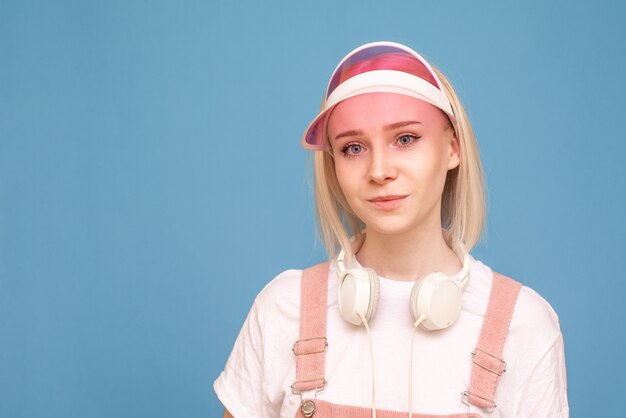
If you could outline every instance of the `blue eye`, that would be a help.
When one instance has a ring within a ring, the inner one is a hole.
[[[362,145],[355,143],[351,143],[353,144],[348,144],[343,148],[342,153],[346,154],[347,155],[356,155],[360,154],[363,150],[363,149]]]
[[[404,134],[397,139],[397,143],[401,146],[408,146],[420,139],[420,137],[414,135]]]

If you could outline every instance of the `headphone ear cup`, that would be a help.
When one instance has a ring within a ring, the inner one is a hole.
[[[409,302],[409,307],[411,315],[413,322],[417,321],[417,320],[422,312],[419,307],[417,301],[419,294],[423,281],[423,279],[418,279],[420,280],[416,281],[412,289]]]
[[[462,292],[458,281],[443,273],[438,272],[430,274],[419,280],[413,288],[410,299],[410,311],[414,322],[417,321],[420,316],[425,314],[426,318],[420,325],[427,330],[437,330],[446,328],[453,324],[460,313],[462,301]]]
[[[374,270],[367,268],[354,268],[346,271],[341,275],[338,290],[338,304],[341,316],[346,321],[355,325],[361,325],[364,324],[359,314],[361,312],[368,322],[374,316],[378,302],[379,294],[379,286],[378,277]]]
[[[369,268],[365,268],[369,278],[370,284],[370,301],[369,305],[368,310],[365,315],[365,317],[369,323],[375,316],[379,300],[380,288],[379,280],[377,274],[373,269]]]

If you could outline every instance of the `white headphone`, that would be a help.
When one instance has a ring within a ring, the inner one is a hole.
[[[470,258],[468,253],[460,242],[454,242],[452,248],[463,264],[461,271],[454,276],[449,276],[441,272],[431,273],[416,281],[410,296],[410,311],[413,321],[417,322],[419,317],[421,327],[427,330],[440,330],[448,327],[456,320],[461,309],[462,301],[462,291],[469,280]],[[362,315],[368,322],[374,317],[377,307],[379,296],[379,277],[373,269],[360,266],[347,268],[345,261],[345,251],[342,249],[337,258],[336,263],[339,280],[338,291],[338,303],[340,312],[343,319],[355,325],[363,325]]]

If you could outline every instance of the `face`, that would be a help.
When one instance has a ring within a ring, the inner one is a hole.
[[[460,158],[456,138],[447,116],[437,108],[423,101],[407,96],[388,93],[370,93],[349,98],[337,105],[328,119],[328,135],[335,163],[335,170],[338,182],[351,208],[365,224],[368,232],[375,231],[382,234],[401,234],[425,228],[441,228],[441,200],[447,172],[459,165]]]

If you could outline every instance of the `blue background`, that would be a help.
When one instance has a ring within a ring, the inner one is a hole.
[[[478,137],[489,186],[489,226],[483,242],[473,255],[540,292],[559,313],[566,344],[571,416],[625,416],[624,389],[623,263],[626,253],[623,100],[626,92],[625,3],[617,1],[406,1],[266,2],[216,1],[0,2],[0,417],[220,417],[223,411],[211,387],[222,368],[255,294],[281,270],[309,265],[324,258],[323,246],[316,240],[307,153],[299,147],[300,135],[317,110],[328,77],[338,60],[353,47],[372,40],[396,40],[418,49],[452,79],[466,105]]]

